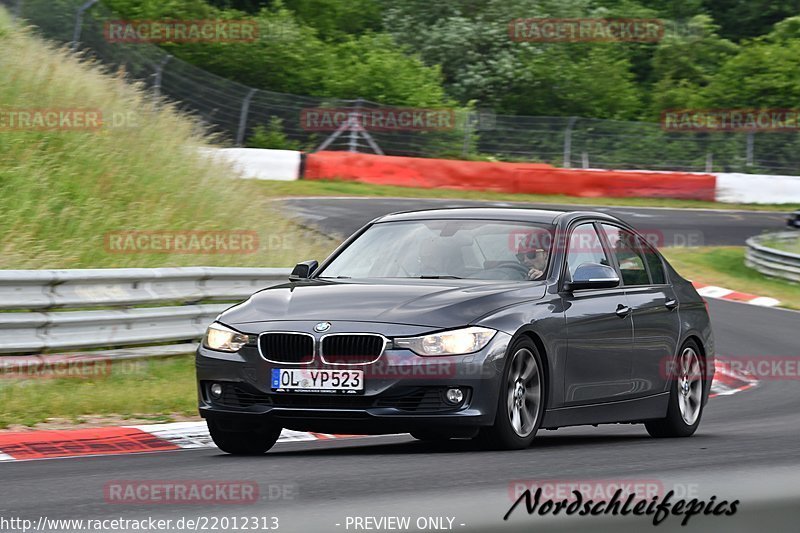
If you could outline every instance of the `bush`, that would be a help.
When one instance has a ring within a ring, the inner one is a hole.
[[[251,135],[246,142],[246,147],[252,148],[294,150],[301,150],[302,146],[300,142],[289,139],[283,130],[283,121],[277,117],[271,117],[268,126],[258,125],[254,127]]]

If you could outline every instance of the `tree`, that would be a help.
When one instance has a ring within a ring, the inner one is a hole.
[[[706,10],[721,27],[720,34],[725,38],[737,41],[762,35],[768,33],[774,24],[788,17],[794,16],[800,13],[800,0],[704,0],[703,4]]]
[[[668,35],[658,44],[652,59],[652,75],[654,80],[652,94],[651,118],[657,118],[664,109],[702,107],[704,98],[702,93],[712,80],[724,62],[736,55],[739,46],[717,35],[718,28],[708,15],[697,15],[689,21],[687,27],[688,31],[684,33]]]
[[[341,40],[349,35],[354,36],[362,35],[368,32],[376,32],[381,30],[382,20],[379,0],[290,0],[285,3],[286,7],[292,11],[300,22],[317,30],[319,36],[324,40]]]
[[[378,103],[424,107],[429,106],[439,106],[447,101],[441,82],[441,75],[438,66],[426,67],[419,58],[405,53],[399,49],[389,36],[369,34],[355,39],[349,39],[336,47],[327,72],[322,80],[323,92],[328,96],[347,98],[361,97]]]
[[[630,63],[623,53],[613,43],[596,43],[589,46],[564,46],[557,44],[542,48],[539,53],[531,56],[524,61],[514,82],[508,87],[500,102],[501,112],[528,115],[563,116],[580,116],[601,118],[632,119],[639,115],[641,96],[630,71]]]
[[[704,94],[707,105],[720,107],[775,108],[800,108],[800,27],[800,17],[794,17],[777,24],[772,32],[767,36],[743,43],[738,54],[729,58],[710,82]]]

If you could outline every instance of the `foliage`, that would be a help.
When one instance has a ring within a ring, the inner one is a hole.
[[[732,0],[417,0],[103,0],[103,6],[125,19],[147,18],[251,18],[260,25],[258,42],[167,43],[160,46],[178,58],[220,76],[260,90],[298,95],[366,101],[401,106],[490,109],[499,114],[657,121],[664,110],[678,108],[776,107],[791,108],[800,105],[800,17],[796,0],[742,2]],[[666,31],[658,42],[517,42],[509,35],[509,23],[518,18],[593,18],[661,19]],[[57,34],[69,41],[74,10],[81,0],[24,0],[25,9],[52,10],[52,19],[42,20],[49,34]],[[787,153],[796,147],[781,148],[773,138],[758,145],[791,167]],[[447,154],[465,152],[447,139]],[[290,125],[294,118],[278,109],[274,112]],[[486,148],[483,138],[474,149],[465,150],[470,155]],[[700,152],[679,158],[686,160],[705,157]],[[301,134],[287,132],[296,141]]]
[[[293,150],[301,150],[302,147],[300,142],[289,139],[283,130],[283,121],[277,117],[271,117],[267,126],[260,124],[253,128],[251,136],[247,139],[246,146],[250,148],[274,149]]]

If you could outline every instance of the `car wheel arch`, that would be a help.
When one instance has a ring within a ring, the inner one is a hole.
[[[530,326],[522,326],[512,337],[508,344],[509,348],[522,338],[527,338],[533,342],[539,354],[545,376],[546,390],[546,396],[543,398],[545,410],[551,403],[551,397],[553,390],[551,379],[551,367],[546,348],[541,336]]]
[[[697,345],[700,351],[699,356],[703,359],[704,363],[707,359],[706,347],[702,339],[701,335],[697,332],[691,331],[680,341],[677,346],[680,352],[680,348],[690,341],[694,341]],[[675,356],[677,357],[680,353],[676,353]]]
[[[677,360],[683,348],[688,342],[693,341],[698,348],[699,353],[697,354],[701,361],[701,365],[704,369],[708,364],[707,348],[700,333],[695,331],[690,331],[682,338],[677,346],[678,349],[674,355],[674,364],[677,364]],[[709,372],[714,373],[713,365],[710,370],[704,370],[704,381],[709,383],[708,378]],[[708,395],[706,392],[703,399],[703,404],[707,403]]]
[[[698,357],[699,356],[703,364],[707,364],[708,360],[707,356],[706,347],[699,334],[694,333],[690,333],[683,341],[680,346],[683,346],[686,342],[690,341],[694,341],[699,349]]]

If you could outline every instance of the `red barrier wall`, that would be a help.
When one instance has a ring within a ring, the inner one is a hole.
[[[665,197],[714,201],[716,180],[714,175],[670,172],[612,171],[556,168],[546,164],[485,162],[385,156],[344,152],[319,152],[306,155],[304,179],[336,179],[386,185],[429,188],[445,188],[540,194],[560,194],[585,197]]]

